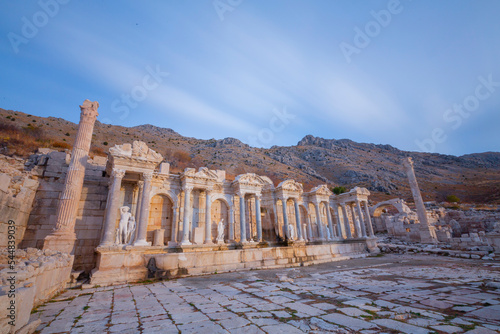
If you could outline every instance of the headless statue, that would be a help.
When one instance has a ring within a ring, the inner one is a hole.
[[[122,206],[121,208],[120,206],[120,212],[121,216],[118,229],[119,240],[119,244],[124,244],[127,242],[128,232],[127,234],[128,228],[128,226],[131,215],[132,216],[130,212],[129,213],[130,208],[126,206]]]
[[[222,220],[218,223],[218,232],[217,241],[224,241],[224,219],[220,219]]]

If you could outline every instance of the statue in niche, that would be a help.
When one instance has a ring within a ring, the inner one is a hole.
[[[331,233],[329,227],[327,227],[325,226],[327,238],[327,240],[332,240],[331,237]]]
[[[129,244],[131,243],[136,229],[136,222],[134,217],[133,215],[129,218],[127,228],[127,237],[125,241]]]
[[[295,238],[295,230],[293,225],[291,224],[289,224],[288,227],[288,237],[290,240],[294,240]]]
[[[224,229],[225,225],[224,223],[224,219],[221,219],[219,223],[218,224],[218,231],[217,242],[223,242],[224,240]]]
[[[125,244],[128,242],[129,236],[130,236],[128,232],[129,222],[131,220],[132,214],[128,211],[131,209],[127,206],[123,206],[121,207],[120,208],[120,217],[119,226],[117,230],[117,236],[115,242],[118,244]],[[135,225],[135,218],[133,221],[133,225]]]

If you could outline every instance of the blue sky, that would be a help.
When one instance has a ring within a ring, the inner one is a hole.
[[[43,0],[39,1],[0,1],[0,107],[42,116],[55,116],[78,122],[80,105],[84,99],[97,100],[100,104],[98,119],[106,123],[130,126],[148,123],[173,129],[183,135],[204,139],[234,137],[255,146],[294,145],[307,134],[323,137],[391,145],[408,151],[430,151],[453,155],[500,150],[500,2],[496,0],[470,1],[417,1],[285,0],[110,1]]]

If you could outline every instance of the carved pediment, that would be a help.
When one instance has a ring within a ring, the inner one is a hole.
[[[186,168],[184,171],[183,176],[198,179],[211,180],[216,181],[218,180],[218,176],[216,172],[207,168],[208,167],[200,167],[197,173],[194,168]]]
[[[242,174],[237,176],[233,182],[233,184],[237,183],[247,185],[261,187],[272,186],[273,184],[271,180],[268,177],[256,175],[255,173],[245,173],[247,174]]]
[[[354,187],[351,191],[356,193],[358,194],[365,195],[369,196],[370,194],[369,190],[365,189],[367,188],[356,187],[358,186]]]
[[[303,185],[294,180],[290,179],[282,182],[278,185],[277,189],[280,189],[285,191],[289,191],[302,193],[303,191]]]
[[[132,145],[128,143],[121,145],[116,145],[108,150],[110,154],[115,157],[126,157],[139,159],[157,162],[161,162],[163,160],[163,156],[155,151],[149,148],[145,142],[139,141],[134,141]]]
[[[320,195],[331,196],[332,194],[331,190],[327,187],[328,186],[324,184],[313,188],[310,193],[314,193],[318,195]]]

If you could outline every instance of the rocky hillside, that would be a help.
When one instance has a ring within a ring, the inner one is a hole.
[[[500,153],[493,152],[456,156],[401,151],[389,145],[378,145],[354,142],[347,139],[325,139],[307,135],[295,146],[264,149],[251,147],[234,138],[203,140],[183,136],[171,129],[160,128],[149,124],[129,128],[96,122],[91,154],[104,156],[110,146],[136,140],[145,141],[150,147],[164,155],[167,161],[171,163],[173,172],[180,172],[186,167],[206,166],[212,169],[226,169],[229,179],[241,173],[250,172],[267,175],[276,183],[290,177],[303,183],[306,191],[317,184],[326,183],[331,186],[342,185],[349,189],[357,185],[366,187],[373,192],[373,199],[378,200],[399,197],[412,201],[406,177],[401,166],[402,157],[412,156],[415,163],[415,170],[425,200],[443,200],[448,195],[456,195],[463,201],[481,203],[500,203]],[[78,126],[63,119],[51,117],[45,118],[0,108],[0,154],[28,157],[39,147],[51,147],[61,149],[70,149]]]

